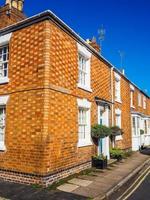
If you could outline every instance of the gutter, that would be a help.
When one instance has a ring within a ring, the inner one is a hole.
[[[114,87],[113,80],[113,74],[114,68],[111,68],[111,101],[113,102],[111,112],[112,117],[111,115],[112,119],[112,128],[114,125],[114,89],[113,85]]]

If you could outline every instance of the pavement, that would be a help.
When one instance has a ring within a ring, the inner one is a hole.
[[[0,180],[0,200],[4,199],[17,200],[91,200],[89,199],[99,200],[111,192],[115,191],[117,185],[117,188],[122,185],[125,181],[140,170],[145,164],[149,162],[150,156],[137,152],[127,159],[126,159],[121,162],[114,163],[109,166],[108,169],[104,170],[92,169],[94,170],[85,175],[80,175],[76,177],[69,180],[62,185],[58,186],[56,190],[45,189],[41,188],[37,188],[30,186],[23,185],[14,183],[11,183]]]

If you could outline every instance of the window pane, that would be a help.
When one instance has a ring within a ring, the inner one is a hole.
[[[86,69],[87,71],[86,66],[86,62],[87,62],[85,58],[83,58],[85,57],[79,54],[79,83],[84,86],[86,85],[86,80],[87,72]]]
[[[8,75],[8,59],[9,55],[8,50],[8,46],[4,46],[6,47],[1,47],[0,50],[0,77],[7,77]]]

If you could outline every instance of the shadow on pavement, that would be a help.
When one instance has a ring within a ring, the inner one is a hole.
[[[69,193],[62,192],[57,190],[53,191],[52,190],[44,189],[40,188],[36,189],[31,186],[29,186],[13,183],[5,182],[1,180],[0,183],[0,197],[12,200],[87,200],[87,197],[84,197],[77,195]]]

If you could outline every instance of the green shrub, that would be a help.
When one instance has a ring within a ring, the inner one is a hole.
[[[91,132],[92,137],[97,138],[97,139],[106,137],[111,135],[111,133],[112,133],[110,128],[106,126],[97,124],[93,126],[92,125]]]
[[[93,159],[98,160],[106,160],[107,158],[107,156],[105,156],[102,154],[98,155],[93,156]]]
[[[110,154],[111,158],[119,160],[123,160],[121,159],[125,158],[125,152],[122,150],[118,148],[114,148],[110,150]]]
[[[116,126],[112,126],[114,127],[111,127],[112,134],[110,135],[114,136],[123,135],[124,132],[123,131],[120,127]]]

